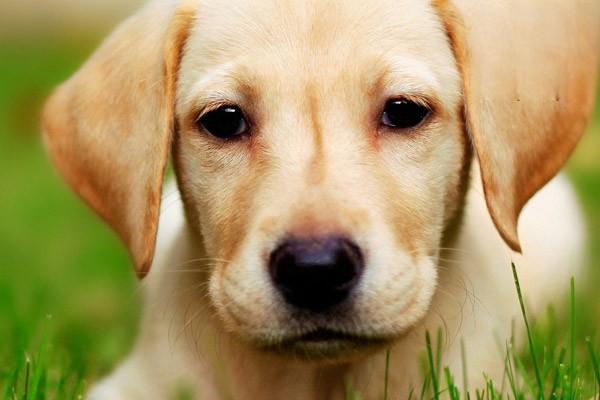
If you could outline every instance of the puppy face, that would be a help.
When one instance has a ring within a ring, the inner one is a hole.
[[[215,260],[210,273],[210,299],[226,328],[264,347],[327,355],[398,336],[425,314],[436,285],[436,260],[442,233],[458,202],[461,171],[466,161],[465,140],[460,117],[461,96],[459,72],[440,19],[428,3],[379,0],[367,3],[347,0],[302,2],[273,0],[261,2],[239,1],[233,6],[207,0],[201,8],[183,53],[177,90],[176,115],[180,127],[175,145],[177,173],[191,224],[197,228],[208,256]],[[278,277],[288,274],[290,282],[281,282]],[[339,265],[338,270],[328,272],[331,263]],[[334,280],[330,287],[324,287],[323,281]],[[329,265],[323,258],[335,258]]]
[[[338,356],[398,337],[425,315],[436,285],[436,261],[443,233],[461,203],[471,144],[477,157],[488,208],[500,235],[512,250],[520,250],[516,221],[523,206],[563,165],[580,137],[593,106],[599,49],[600,4],[590,1],[564,2],[550,6],[540,1],[425,0],[231,1],[225,5],[213,0],[153,0],[111,35],[79,72],[56,90],[44,110],[44,139],[54,163],[70,185],[118,233],[129,250],[138,275],[144,278],[152,265],[164,171],[173,138],[175,166],[190,226],[197,232],[197,245],[213,260],[208,271],[208,303],[215,309],[219,325],[259,347],[312,356]],[[203,301],[205,293],[189,294]]]

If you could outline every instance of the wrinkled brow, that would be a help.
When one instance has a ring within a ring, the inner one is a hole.
[[[247,103],[251,103],[256,97],[256,92],[252,83],[256,78],[245,68],[237,64],[232,63],[228,63],[202,75],[200,79],[193,83],[191,87],[183,89],[178,100],[178,105],[180,110],[199,112],[206,107],[212,104],[234,103],[238,104]]]
[[[443,108],[442,100],[440,98],[440,93],[442,90],[439,79],[428,65],[421,61],[407,57],[402,57],[379,63],[377,69],[377,79],[374,81],[372,90],[376,91],[389,98],[399,97],[403,97],[433,108]]]

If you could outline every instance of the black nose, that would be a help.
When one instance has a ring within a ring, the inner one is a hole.
[[[363,256],[358,246],[346,239],[338,237],[326,237],[322,238],[296,239],[289,240],[280,245],[270,256],[269,270],[273,281],[288,303],[296,307],[316,312],[323,311],[341,302],[347,298],[352,289],[357,283],[364,267]]]

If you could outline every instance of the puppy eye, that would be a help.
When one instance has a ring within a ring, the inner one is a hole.
[[[242,135],[248,131],[248,124],[240,108],[236,106],[230,106],[226,105],[200,116],[197,122],[198,126],[213,136],[220,139],[225,140],[233,139]]]
[[[416,127],[425,120],[430,113],[430,109],[427,107],[406,99],[398,99],[394,100],[389,100],[386,104],[381,119],[381,123],[386,126],[395,129],[406,129]]]

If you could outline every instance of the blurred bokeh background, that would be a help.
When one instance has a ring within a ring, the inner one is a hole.
[[[131,345],[137,321],[138,300],[134,279],[125,251],[109,230],[64,186],[45,157],[39,134],[40,107],[54,86],[69,77],[119,21],[131,13],[141,4],[142,0],[1,0],[0,5],[0,398],[6,398],[6,392],[17,374],[23,375],[28,357],[46,365],[49,374],[55,374],[57,380],[65,380],[66,391],[81,391],[85,380],[106,372]]]
[[[118,21],[138,7],[142,0],[1,0],[0,5],[0,397],[28,357],[47,364],[49,374],[55,374],[65,381],[75,382],[74,387],[107,372],[128,350],[133,341],[139,310],[136,282],[123,247],[103,223],[67,189],[45,157],[39,134],[40,108],[52,88],[73,73]],[[600,266],[600,114],[596,112],[588,132],[567,169],[576,187],[587,217],[590,235],[590,266]],[[597,303],[587,305],[588,320],[600,322]],[[590,287],[600,284],[600,273],[592,272]]]

